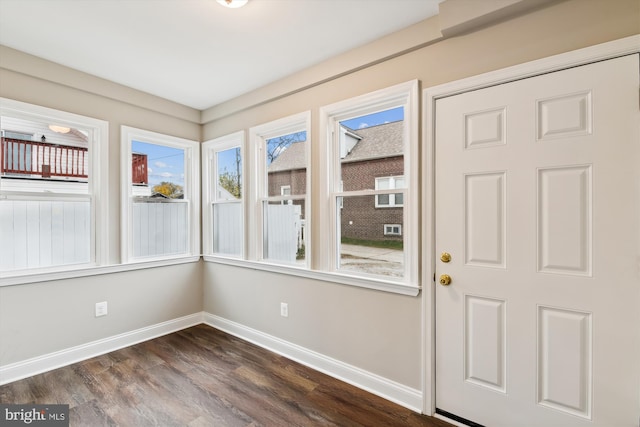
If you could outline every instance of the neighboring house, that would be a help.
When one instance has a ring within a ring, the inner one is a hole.
[[[42,186],[42,180],[49,182],[58,181],[51,186],[60,185],[62,180],[73,184],[66,187],[78,187],[74,190],[82,191],[86,185],[88,174],[88,136],[77,129],[2,116],[2,134],[0,150],[0,172],[4,178],[19,178],[14,180],[7,180],[2,184],[7,188],[29,191],[33,186]]]
[[[291,144],[276,157],[268,167],[268,195],[272,196],[304,194],[307,187],[307,179],[306,164],[307,160],[306,151],[307,146],[306,141],[299,141]],[[302,214],[304,218],[304,206],[302,206]],[[299,203],[295,200],[294,205]]]
[[[276,157],[268,166],[268,196],[285,196],[305,194],[307,187],[307,174],[306,165],[307,159],[306,150],[307,146],[306,141],[299,141],[291,144]],[[275,233],[281,236],[277,239],[270,239],[270,245],[269,250],[282,259],[286,259],[290,256],[292,262],[300,255],[300,251],[305,244],[306,210],[305,204],[302,200],[288,200],[281,203],[283,205],[293,205],[293,207],[285,207],[269,206],[270,215],[278,215],[281,220],[269,221],[269,228]],[[293,230],[288,227],[283,224],[293,224]],[[295,251],[291,252],[291,245],[295,245]]]
[[[373,189],[391,189],[404,187],[403,132],[403,121],[398,121],[356,130],[342,126],[340,152],[343,190],[350,191]],[[341,208],[341,235],[348,238],[372,240],[393,239],[402,240],[403,216],[403,201],[402,194],[370,196],[344,198]],[[292,144],[277,157],[268,167],[269,196],[296,194],[304,193],[306,186],[306,144],[298,142]]]
[[[3,185],[4,189],[31,191],[35,189],[42,189],[54,191],[64,189],[65,192],[85,192],[88,175],[88,135],[78,129],[3,116],[1,120],[0,171],[3,178],[13,178],[4,180]],[[133,192],[134,196],[151,196],[151,191],[148,185],[147,154],[133,153],[132,162],[132,172]]]
[[[152,196],[151,188],[149,187],[148,174],[148,157],[146,154],[133,152],[132,155],[132,195],[140,197],[148,197]]]
[[[372,189],[391,189],[404,187],[403,130],[403,120],[356,130],[346,129],[345,140],[349,141],[351,134],[360,138],[344,156],[341,161],[343,191],[354,191]],[[344,198],[341,211],[341,237],[371,240],[394,239],[402,240],[403,216],[403,199],[402,194],[382,195]]]

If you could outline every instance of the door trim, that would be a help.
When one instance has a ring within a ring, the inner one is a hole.
[[[422,187],[422,240],[423,244],[422,251],[425,261],[422,265],[422,321],[423,413],[431,416],[435,414],[435,264],[435,223],[434,219],[435,209],[435,132],[434,125],[436,116],[435,103],[438,99],[552,72],[640,52],[640,34],[569,52],[444,84],[424,89],[422,94],[423,110],[423,148],[421,161],[423,166]]]

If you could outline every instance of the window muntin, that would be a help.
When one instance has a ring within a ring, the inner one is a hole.
[[[243,150],[244,132],[234,134],[208,141],[203,144],[203,192],[205,199],[203,207],[204,240],[204,255],[216,255],[228,257],[242,258],[244,250],[244,171]]]
[[[123,193],[122,249],[124,262],[140,261],[185,256],[199,253],[195,242],[199,241],[196,231],[198,222],[194,213],[199,187],[196,177],[199,166],[197,142],[182,139],[133,128],[122,127],[123,159],[122,165],[124,186]]]
[[[252,225],[255,229],[252,255],[257,260],[270,263],[308,268],[308,230],[309,205],[308,201],[309,163],[309,143],[308,132],[311,115],[307,112],[258,126],[250,129],[251,145],[257,165],[256,188],[254,194],[257,214]]]
[[[107,170],[106,149],[108,126],[104,121],[1,98],[0,114],[1,140],[0,151],[0,271],[7,277],[69,270],[104,263],[107,250],[105,201],[100,194],[106,194],[107,181],[105,175]]]

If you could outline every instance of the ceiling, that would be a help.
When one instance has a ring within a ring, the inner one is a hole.
[[[245,7],[238,9],[223,8],[214,0],[0,0],[0,44],[200,110],[205,109],[277,80],[339,54],[437,14],[440,0],[250,0]]]

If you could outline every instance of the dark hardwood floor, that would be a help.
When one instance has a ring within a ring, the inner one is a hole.
[[[416,426],[445,427],[450,425],[434,418],[423,416],[208,326],[201,325],[0,387],[0,403],[70,404],[70,426],[96,427],[101,426],[322,426]]]

